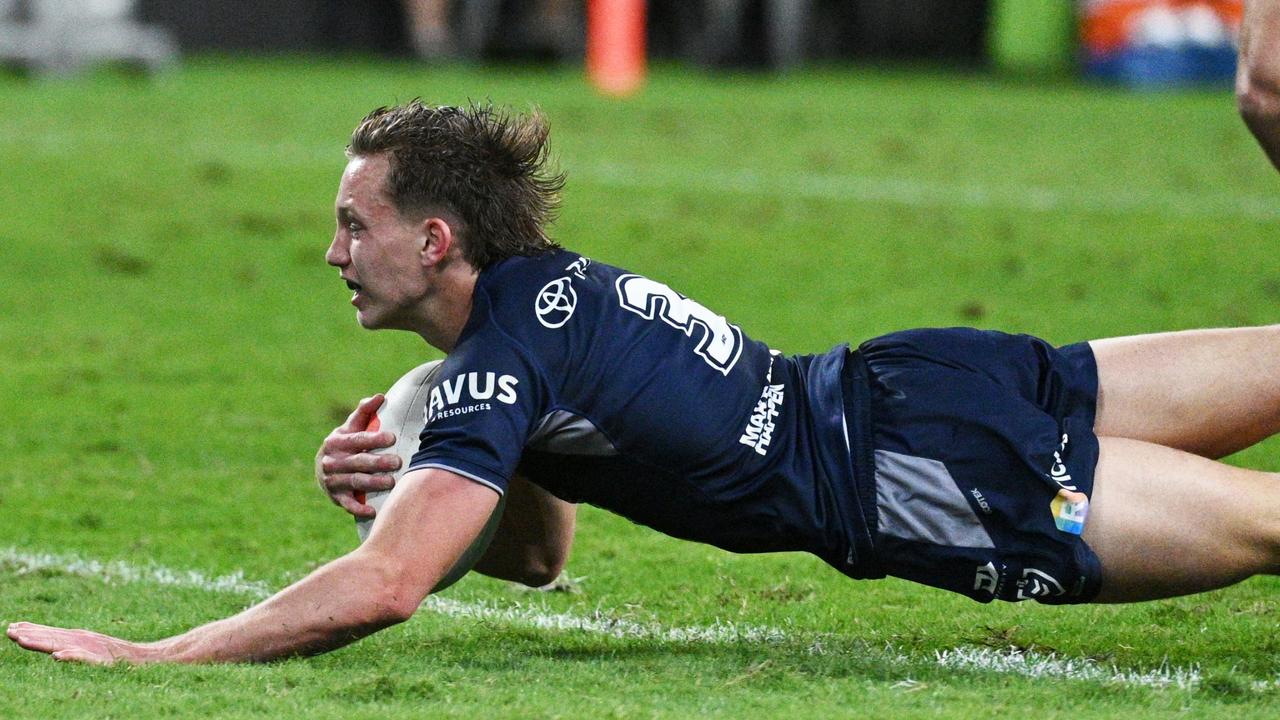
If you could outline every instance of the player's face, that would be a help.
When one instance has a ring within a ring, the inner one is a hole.
[[[332,242],[326,254],[326,262],[340,270],[340,275],[354,293],[351,302],[357,309],[357,320],[365,328],[415,329],[415,318],[428,289],[422,261],[422,252],[425,241],[421,226],[402,217],[387,194],[385,181],[389,166],[387,156],[358,156],[350,160],[342,177],[335,204],[336,228]]]

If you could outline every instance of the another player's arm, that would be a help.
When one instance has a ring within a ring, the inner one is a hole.
[[[1242,118],[1275,166],[1280,169],[1280,0],[1247,0],[1240,37],[1236,86],[1237,103]]]
[[[558,498],[517,474],[511,479],[506,495],[506,504],[501,521],[487,550],[473,569],[486,575],[535,587],[551,583],[558,577],[568,558],[575,530],[577,505]]]
[[[406,620],[480,532],[497,504],[498,496],[492,489],[447,471],[433,468],[408,473],[401,481],[403,487],[382,509],[380,520],[365,543],[352,552],[329,563],[265,601],[237,615],[193,629],[178,636],[151,643],[135,643],[83,630],[71,630],[17,622],[10,626],[7,634],[24,648],[49,653],[57,659],[97,663],[122,661],[134,663],[165,662],[185,663],[267,661],[288,656],[316,654],[340,647],[379,630]]]

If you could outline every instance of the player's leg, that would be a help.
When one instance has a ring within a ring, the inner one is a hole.
[[[1095,474],[1089,514],[1083,537],[1098,556],[1103,570],[1102,592],[1094,602],[1126,602],[1187,594],[1227,586],[1259,573],[1276,573],[1280,566],[1280,485],[1275,474],[1239,468],[1166,447],[1128,439],[1100,437],[1100,455]]]
[[[1209,457],[1222,457],[1280,432],[1280,326],[1184,331],[1090,341],[1098,365],[1099,395],[1095,427],[1097,434],[1143,440]]]

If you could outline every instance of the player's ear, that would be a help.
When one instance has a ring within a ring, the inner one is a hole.
[[[445,218],[437,216],[429,216],[421,224],[421,251],[423,266],[434,266],[446,257],[455,240],[452,228]]]

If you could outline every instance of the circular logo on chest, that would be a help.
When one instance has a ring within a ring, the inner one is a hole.
[[[562,277],[547,283],[538,293],[535,299],[535,312],[540,323],[547,328],[554,329],[561,327],[570,319],[576,307],[577,297],[569,278]]]

